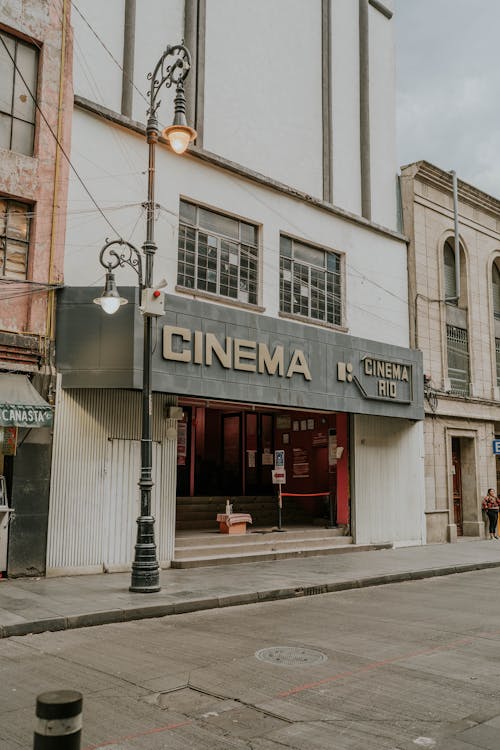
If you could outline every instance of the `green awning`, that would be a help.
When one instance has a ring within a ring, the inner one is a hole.
[[[0,427],[12,426],[33,428],[38,427],[48,427],[52,425],[53,417],[53,409],[34,388],[27,376],[19,374],[0,373]]]

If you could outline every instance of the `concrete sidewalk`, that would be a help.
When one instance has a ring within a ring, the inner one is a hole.
[[[162,616],[243,604],[297,597],[424,578],[500,566],[500,541],[473,541],[437,545],[362,552],[320,557],[296,558],[279,561],[179,570],[169,569],[161,573],[162,592],[154,594],[134,594],[127,591],[131,575],[125,573],[34,579],[0,580],[0,637],[69,629]]]

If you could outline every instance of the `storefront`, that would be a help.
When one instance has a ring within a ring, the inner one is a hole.
[[[333,516],[333,522],[347,526],[349,515],[348,469],[348,414],[313,411],[281,409],[253,404],[181,398],[179,402],[183,416],[178,425],[177,454],[177,506],[176,529],[212,528],[215,515],[228,496],[238,509],[251,512],[255,527],[269,526],[276,522],[276,485],[273,481],[275,450],[284,452],[285,481],[282,490],[286,493],[283,514],[287,524],[313,525]],[[193,497],[206,498],[204,505],[196,504],[196,512],[190,512]]]
[[[178,498],[273,497],[274,450],[285,450],[286,492],[304,497],[294,508],[301,521],[312,523],[325,512],[324,501],[312,496],[330,492],[335,501],[337,523],[350,524],[353,535],[360,540],[393,541],[397,543],[421,543],[425,540],[423,507],[422,418],[422,366],[419,352],[352,337],[332,330],[176,296],[167,298],[166,315],[158,320],[153,357],[153,426],[156,462],[156,485],[153,497],[161,562],[166,566],[172,558]],[[136,462],[139,437],[138,398],[141,385],[142,323],[136,304],[128,304],[113,318],[105,317],[92,303],[94,289],[68,288],[60,295],[58,327],[58,367],[60,374],[49,528],[48,571],[114,569],[130,561],[137,481],[122,482]],[[58,533],[63,519],[71,514],[78,531],[72,534],[73,550]],[[400,501],[401,484],[410,481],[414,494],[413,506],[394,512]],[[88,466],[78,472],[79,486],[74,488],[74,473],[67,470],[79,460]],[[122,535],[111,546],[124,550],[109,557],[110,533]],[[129,301],[135,302],[135,290],[129,290]],[[123,536],[124,523],[132,529]]]
[[[25,374],[0,373],[0,576],[24,574],[39,574],[44,571],[45,561],[39,557],[40,545],[37,541],[47,537],[48,474],[44,476],[42,463],[49,464],[41,458],[41,454],[50,451],[50,438],[48,434],[53,418],[53,410],[33,386]],[[31,435],[35,429],[36,439]]]

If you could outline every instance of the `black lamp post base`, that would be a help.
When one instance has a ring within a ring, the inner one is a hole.
[[[155,593],[161,591],[161,587],[158,582],[154,585],[148,585],[149,578],[147,581],[141,582],[137,580],[129,586],[129,591],[136,593]],[[154,582],[151,579],[151,584]]]
[[[137,541],[135,547],[135,558],[132,564],[131,584],[129,588],[130,592],[149,593],[159,592],[161,588],[159,580],[159,565],[157,560],[156,547],[154,540],[154,518],[151,516],[142,516],[137,519],[138,528],[137,533]]]

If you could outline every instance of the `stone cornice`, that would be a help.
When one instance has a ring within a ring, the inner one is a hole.
[[[446,193],[452,194],[452,174],[424,160],[423,160],[401,167],[402,177],[411,176],[415,179],[418,179],[436,187]],[[500,219],[500,200],[495,198],[473,186],[459,179],[458,182],[458,190],[459,198],[473,206],[481,209]]]

